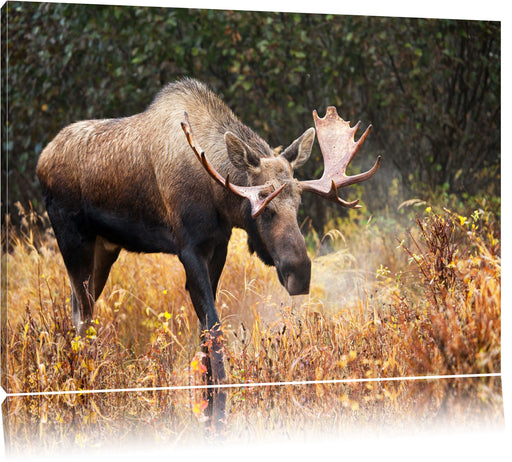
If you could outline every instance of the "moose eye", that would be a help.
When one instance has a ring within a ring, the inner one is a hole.
[[[276,214],[276,210],[272,207],[267,206],[263,211],[262,214],[262,218],[267,221],[268,221],[272,220],[275,216]]]

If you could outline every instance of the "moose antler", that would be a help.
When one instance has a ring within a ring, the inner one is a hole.
[[[212,178],[229,191],[241,197],[249,199],[251,206],[251,215],[253,219],[259,216],[267,204],[279,194],[285,187],[286,183],[282,185],[277,189],[273,191],[272,185],[240,186],[230,183],[228,174],[225,179],[222,177],[207,159],[205,153],[200,147],[193,135],[187,112],[184,112],[185,121],[180,123],[186,136],[188,142],[196,156]]]
[[[345,121],[338,115],[335,106],[329,106],[324,118],[319,118],[316,109],[313,113],[317,134],[324,162],[324,173],[319,180],[300,181],[303,190],[309,191],[349,208],[360,208],[359,199],[351,202],[345,201],[338,196],[337,189],[369,179],[374,175],[380,166],[381,156],[378,157],[373,167],[368,171],[357,175],[347,176],[345,171],[355,154],[370,132],[371,124],[356,143],[354,136],[360,125],[359,121],[352,129],[349,122]]]

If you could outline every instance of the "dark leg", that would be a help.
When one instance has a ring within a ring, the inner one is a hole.
[[[70,214],[51,202],[47,207],[48,212],[70,280],[72,292],[71,296],[72,314],[72,320],[78,335],[85,335],[88,324],[92,318],[94,301],[92,291],[92,277],[94,261],[95,237],[89,233],[85,221],[80,213]]]
[[[226,392],[215,388],[210,388],[204,391],[203,396],[208,403],[208,407],[205,411],[205,416],[209,417],[205,430],[206,430],[206,435],[210,438],[215,438],[215,440],[220,441],[224,440],[226,425],[226,402],[227,396]]]
[[[216,298],[218,283],[224,267],[226,259],[228,243],[227,242],[216,247],[208,266],[211,285],[214,296]]]
[[[99,298],[108,278],[112,265],[116,260],[120,252],[121,248],[109,243],[100,237],[97,237],[95,245],[94,263],[93,270],[93,286],[94,302]]]
[[[219,382],[225,379],[225,371],[223,362],[222,343],[220,338],[221,334],[220,323],[215,307],[214,296],[209,276],[207,258],[203,257],[198,249],[187,247],[181,252],[179,257],[185,269],[186,275],[186,287],[190,294],[193,305],[203,330],[203,346],[206,350],[210,363],[211,372],[208,372],[209,377],[215,382]]]
[[[88,243],[82,247],[74,250],[72,257],[67,249],[62,252],[70,280],[72,291],[71,299],[72,309],[72,320],[78,335],[84,336],[92,319],[94,303],[91,284],[94,249],[93,244]],[[81,261],[77,264],[77,258]]]

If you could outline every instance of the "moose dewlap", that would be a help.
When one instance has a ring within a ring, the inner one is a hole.
[[[185,268],[187,288],[203,330],[202,339],[207,354],[208,380],[219,381],[225,379],[220,322],[215,306],[216,289],[225,261],[232,228],[237,227],[247,230],[249,249],[267,264],[275,266],[280,282],[292,296],[309,292],[311,265],[297,221],[301,192],[310,191],[348,207],[358,207],[357,202],[344,202],[337,194],[337,188],[369,179],[379,169],[380,157],[368,172],[348,177],[344,171],[369,132],[370,126],[356,143],[353,138],[359,124],[352,128],[338,116],[334,107],[329,107],[324,119],[313,113],[325,167],[323,177],[317,180],[297,181],[292,173],[309,158],[315,136],[315,128],[309,128],[277,157],[266,142],[241,122],[233,113],[207,86],[193,79],[183,79],[165,86],[145,112],[124,118],[76,122],[62,129],[41,153],[37,167],[47,209],[70,280],[73,323],[79,335],[84,334],[92,318],[94,303],[101,294],[111,268],[122,248],[135,252],[162,252],[176,254]]]

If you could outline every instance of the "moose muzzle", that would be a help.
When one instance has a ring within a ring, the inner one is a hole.
[[[300,258],[294,258],[286,259],[277,264],[276,267],[279,279],[281,283],[286,289],[290,295],[301,295],[309,293],[311,273],[311,262],[306,253]]]

